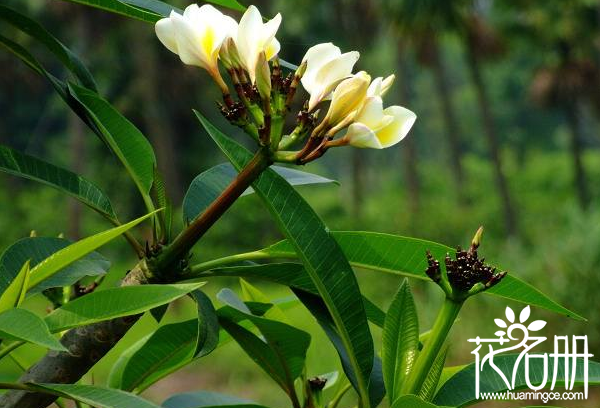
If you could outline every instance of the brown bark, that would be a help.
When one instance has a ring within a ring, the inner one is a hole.
[[[517,231],[517,224],[514,209],[507,182],[506,177],[503,171],[499,140],[494,122],[493,116],[487,90],[482,76],[480,64],[472,49],[468,49],[468,63],[473,83],[475,88],[483,126],[493,164],[496,182],[496,187],[501,199],[506,232],[510,235],[516,235]]]

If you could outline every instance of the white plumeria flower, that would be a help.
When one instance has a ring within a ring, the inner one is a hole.
[[[264,51],[267,61],[271,60],[280,50],[280,45],[275,36],[282,19],[279,13],[272,19],[264,24],[260,11],[253,5],[246,10],[239,23],[237,34],[234,38],[241,61],[244,67],[249,74],[253,84],[256,78],[256,67],[260,54]]]
[[[367,92],[367,96],[371,97],[372,96],[377,96],[382,97],[388,92],[392,85],[395,79],[395,75],[392,74],[385,78],[381,77],[378,77],[373,80]]]
[[[306,71],[301,80],[303,86],[310,95],[309,106],[309,111],[312,111],[321,101],[330,97],[332,92],[341,81],[351,76],[353,67],[359,58],[359,54],[356,50],[342,54],[339,48],[331,43],[322,43],[311,47],[306,53],[302,61],[307,63]]]
[[[199,7],[194,3],[185,9],[183,15],[171,10],[170,17],[159,20],[155,26],[156,35],[165,47],[179,56],[182,62],[188,65],[198,66],[205,69],[222,85],[222,81],[218,68],[218,62],[219,52],[224,40],[235,32],[237,25],[236,21],[230,17],[225,15],[211,5],[204,5]]]
[[[399,106],[393,106],[383,109],[383,103],[381,97],[377,96],[368,97],[364,105],[356,116],[353,123],[349,126],[344,139],[351,145],[355,147],[381,149],[395,145],[399,142],[406,136],[416,120],[416,115],[411,111]]]
[[[329,125],[334,128],[342,125],[348,121],[352,120],[365,101],[367,90],[372,78],[365,71],[361,71],[347,79],[342,80],[335,89],[332,95],[332,100],[324,121]]]

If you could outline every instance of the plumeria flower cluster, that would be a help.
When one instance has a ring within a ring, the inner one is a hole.
[[[443,289],[448,298],[455,300],[464,300],[468,297],[493,287],[501,281],[507,273],[497,271],[495,267],[486,264],[484,258],[479,258],[478,251],[484,229],[480,226],[473,239],[470,248],[466,251],[458,247],[456,251],[454,259],[447,253],[444,260],[444,269],[442,269],[439,261],[434,258],[431,252],[427,251],[427,259],[428,265],[426,269],[426,274]]]
[[[155,27],[157,36],[167,49],[178,55],[183,63],[204,68],[221,89],[223,96],[221,111],[230,122],[242,128],[262,146],[268,146],[275,161],[304,164],[322,156],[329,148],[347,145],[364,148],[382,149],[396,144],[406,137],[417,116],[409,110],[399,106],[384,107],[382,98],[394,82],[394,75],[372,79],[364,70],[353,74],[353,69],[359,58],[358,51],[342,53],[340,49],[331,43],[319,44],[309,48],[296,71],[284,77],[278,56],[280,45],[276,37],[282,19],[280,14],[265,22],[259,10],[251,5],[238,22],[210,5],[198,6],[192,3],[182,14],[172,11],[169,17],[159,20]],[[299,85],[307,91],[309,98],[297,114],[295,127],[289,134],[284,132],[285,119],[290,110]],[[228,84],[222,77],[220,66],[226,71],[237,98],[233,97]],[[297,145],[302,146],[298,151],[290,150]],[[322,108],[328,103],[328,109]]]

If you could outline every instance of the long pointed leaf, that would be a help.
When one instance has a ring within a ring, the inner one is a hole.
[[[169,303],[197,289],[205,283],[200,282],[191,284],[151,285],[126,286],[96,291],[67,303],[48,315],[45,320],[52,332],[57,332],[80,326],[120,317],[138,314],[158,306]]]
[[[32,269],[28,288],[32,288],[49,278],[65,267],[97,249],[155,214],[156,213],[150,213],[128,223],[80,240],[55,253],[38,264]]]
[[[356,372],[358,390],[364,404],[368,404],[368,379],[373,368],[374,354],[373,343],[360,291],[353,271],[340,248],[318,216],[299,194],[280,176],[268,168],[253,185],[254,189],[276,221],[280,229],[289,240],[302,262],[331,314],[348,354],[349,359]],[[198,117],[206,130],[236,168],[240,170],[251,158],[251,153],[223,134],[198,113]]]
[[[0,256],[0,294],[5,292],[9,286],[13,284],[21,267],[25,262],[30,261],[30,267],[32,268],[52,255],[72,244],[70,240],[54,237],[27,237],[16,242],[6,249]],[[111,266],[110,261],[96,252],[92,252],[63,268],[50,278],[45,280],[29,291],[30,294],[37,293],[48,288],[68,286],[87,276],[97,276],[105,274]]]
[[[0,339],[17,339],[32,343],[55,350],[66,351],[60,342],[52,336],[45,322],[39,317],[28,310],[17,308],[12,308],[0,314]]]
[[[34,157],[0,145],[0,170],[17,176],[26,178],[46,184],[70,195],[86,205],[104,215],[108,218],[114,220],[116,216],[109,199],[97,186],[83,177],[72,172],[49,163]]]
[[[19,272],[16,277],[0,297],[0,312],[2,312],[12,308],[18,307],[23,300],[25,296],[29,279],[30,267],[30,261],[28,259]]]
[[[382,336],[382,352],[383,374],[389,399],[392,403],[401,393],[401,389],[411,371],[417,356],[419,341],[419,328],[417,312],[408,282],[404,280],[393,300],[386,315]]]
[[[430,280],[425,273],[427,265],[425,254],[426,250],[430,250],[436,259],[443,259],[446,253],[456,251],[450,247],[430,241],[381,233],[369,232],[352,232],[340,231],[331,233],[338,243],[353,266],[370,270],[394,274],[426,280]],[[484,292],[488,294],[543,308],[578,320],[585,320],[582,316],[560,305],[529,284],[510,273],[500,283]],[[273,257],[280,257],[285,258],[296,257],[294,245],[287,241],[282,241],[260,251]]]
[[[103,139],[124,166],[135,183],[146,202],[151,202],[149,194],[153,183],[156,160],[152,147],[143,134],[128,120],[123,116],[109,103],[93,91],[69,83],[70,92],[85,108],[102,134]]]

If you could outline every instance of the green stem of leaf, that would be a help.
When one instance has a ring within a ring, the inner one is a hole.
[[[183,260],[194,245],[258,177],[271,163],[267,149],[260,149],[242,170],[238,175],[210,206],[184,230],[175,239],[171,245],[163,250],[162,254],[158,258],[156,266],[159,271],[167,270],[177,262]]]
[[[7,346],[0,350],[0,359],[1,359],[8,355],[13,351],[26,343],[23,341],[17,341]]]
[[[338,392],[328,405],[328,408],[337,408],[337,407],[346,393],[348,391],[352,388],[352,384],[348,383],[338,391]]]
[[[429,335],[410,375],[405,388],[400,392],[403,394],[418,394],[435,360],[448,336],[449,332],[455,321],[464,302],[459,302],[446,298],[440,310]]]

